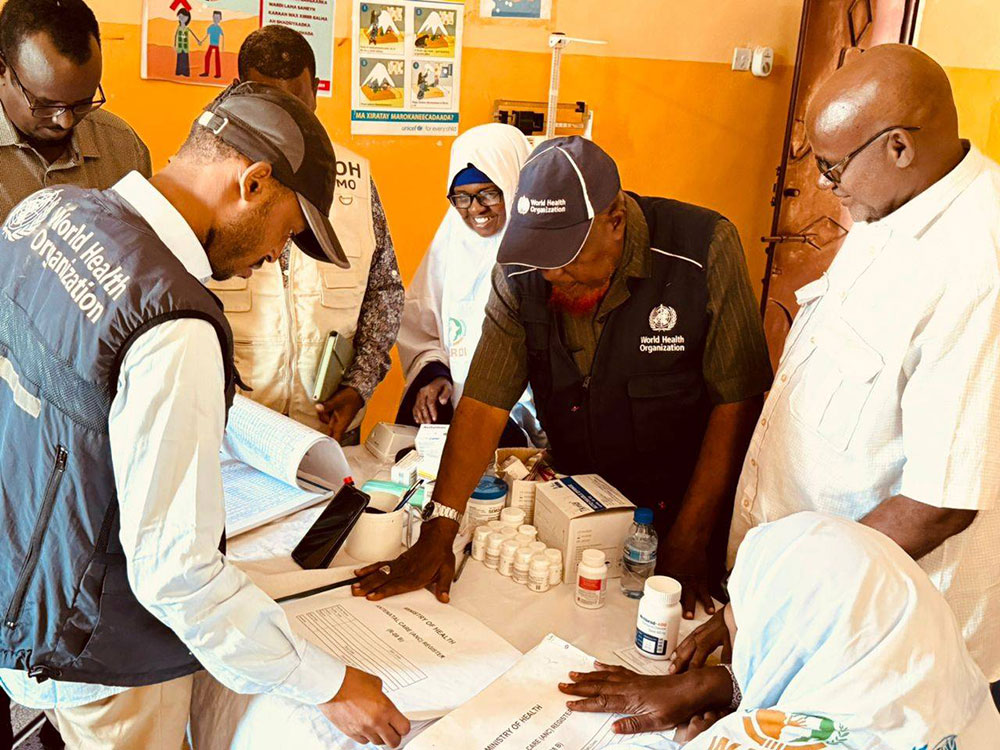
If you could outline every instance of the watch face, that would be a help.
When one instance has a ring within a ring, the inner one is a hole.
[[[424,507],[421,516],[422,516],[422,520],[426,521],[431,519],[433,515],[435,504],[433,501],[429,501]]]

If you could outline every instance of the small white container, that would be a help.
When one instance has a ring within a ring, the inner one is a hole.
[[[513,538],[518,542],[519,546],[527,546],[534,541],[531,537],[525,534],[519,533]]]
[[[520,526],[524,524],[525,514],[524,510],[517,508],[504,507],[499,516],[501,522],[517,531]]]
[[[518,533],[523,534],[530,537],[530,541],[537,541],[537,528],[532,525],[528,524],[524,524],[518,527]]]
[[[399,503],[399,497],[391,493],[379,491],[370,492],[371,500],[367,509],[359,517],[344,545],[344,550],[350,557],[363,562],[374,562],[379,560],[392,559],[400,553],[407,509],[393,510]]]
[[[540,541],[534,541],[529,544],[528,547],[530,549],[536,554],[545,552],[547,545]]]
[[[597,609],[604,606],[606,595],[608,574],[606,556],[602,550],[588,549],[583,552],[581,561],[578,567],[575,596],[576,604],[582,608],[591,609]]]
[[[494,533],[499,533],[505,539],[514,539],[517,535],[516,530],[508,526],[504,526],[500,531]]]
[[[469,499],[463,519],[463,524],[469,534],[482,525],[487,524],[491,521],[499,519],[506,503],[507,493],[507,484],[496,477],[484,476],[479,483]]]
[[[526,584],[528,580],[530,564],[534,553],[527,547],[521,547],[515,552],[514,566],[512,572],[512,579],[517,583],[522,584]]]
[[[505,527],[505,525],[497,519],[489,521],[486,525],[492,532],[498,532],[502,531]]]
[[[501,545],[500,556],[498,566],[498,570],[500,574],[508,577],[512,575],[515,554],[519,547],[516,539],[506,539]]]
[[[549,548],[544,553],[550,564],[549,584],[553,586],[558,585],[562,583],[563,565],[562,553],[559,549]]]
[[[472,558],[481,562],[484,560],[488,536],[494,532],[486,525],[477,528],[473,536],[473,545],[471,554]]]
[[[540,593],[547,591],[550,587],[549,579],[550,571],[550,560],[543,554],[537,554],[531,558],[530,562],[527,586],[532,591]]]
[[[486,567],[494,570],[498,568],[501,549],[501,545],[505,539],[502,534],[493,532],[487,538],[487,542],[484,557],[484,563]]]
[[[677,645],[679,626],[682,614],[680,602],[682,586],[679,582],[670,577],[654,575],[645,580],[644,593],[639,603],[635,643],[637,649],[644,656],[653,660],[667,660]]]

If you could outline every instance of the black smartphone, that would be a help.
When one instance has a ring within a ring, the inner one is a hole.
[[[292,552],[292,558],[302,569],[324,569],[328,567],[343,544],[359,518],[370,502],[370,496],[360,490],[354,484],[345,484],[331,500],[320,516]]]

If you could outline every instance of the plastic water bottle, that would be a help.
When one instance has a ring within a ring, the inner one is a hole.
[[[646,579],[653,575],[655,568],[658,543],[657,534],[652,525],[654,515],[652,508],[637,508],[634,513],[634,521],[625,540],[623,554],[623,567],[621,579],[622,593],[631,598],[638,599],[643,596]]]

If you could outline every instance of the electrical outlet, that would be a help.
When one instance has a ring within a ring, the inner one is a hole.
[[[752,62],[752,50],[748,47],[736,47],[734,50],[732,64],[732,70],[737,71],[750,71]]]

